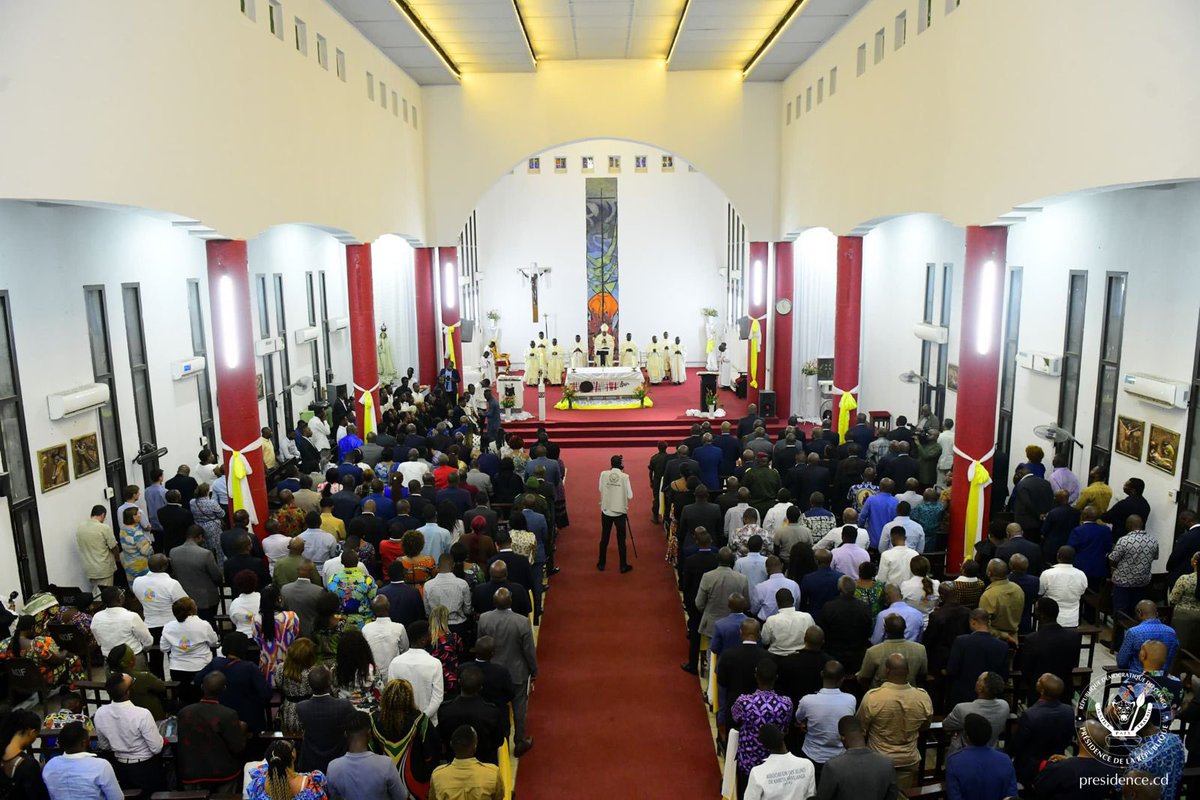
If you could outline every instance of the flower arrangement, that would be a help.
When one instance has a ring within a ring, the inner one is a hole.
[[[706,317],[714,318],[718,316],[718,313],[716,309],[711,307],[703,307],[702,310],[702,314]]]
[[[714,411],[721,406],[716,392],[712,390],[709,390],[705,392],[704,401],[705,409],[709,411]]]
[[[801,369],[802,374],[807,375],[816,375],[818,372],[817,360],[813,359],[804,363]]]
[[[498,322],[500,319],[500,312],[496,309],[492,309],[487,312],[486,317],[493,322]]]
[[[562,395],[562,399],[566,401],[569,409],[573,407],[573,402],[576,396],[576,391],[574,387],[569,384],[563,386]]]
[[[500,403],[503,409],[509,410],[513,409],[517,403],[514,395],[506,395],[501,398]]]
[[[645,401],[648,396],[648,390],[644,384],[638,386],[633,390],[632,395],[634,398],[638,400],[641,406],[645,406]]]

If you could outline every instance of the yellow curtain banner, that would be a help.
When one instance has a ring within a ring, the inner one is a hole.
[[[363,405],[363,419],[361,427],[361,433],[364,438],[370,433],[377,433],[377,425],[373,392],[378,390],[382,384],[377,383],[372,387],[366,390],[354,383],[353,388],[360,393],[359,403]]]
[[[843,390],[839,402],[838,428],[839,442],[845,443],[848,430],[850,426],[850,416],[851,412],[857,409],[857,403],[853,395],[848,391]]]
[[[964,559],[973,557],[974,545],[982,537],[984,522],[983,515],[984,491],[992,482],[990,474],[982,462],[991,458],[994,453],[994,448],[978,460],[973,460],[955,446],[955,454],[971,462],[967,470],[968,484],[968,499],[964,529]]]
[[[259,524],[248,476],[254,472],[245,454],[261,447],[263,441],[259,439],[253,443],[239,450],[233,448],[222,442],[222,449],[230,451],[230,475],[229,486],[231,507],[235,511],[244,510],[248,513],[251,525]]]
[[[457,361],[454,346],[454,333],[456,329],[460,327],[461,323],[452,325],[443,326],[445,334],[445,349],[446,357],[450,360],[452,367],[457,368]]]
[[[750,376],[750,386],[753,388],[758,388],[757,373],[759,350],[759,340],[761,337],[761,327],[758,319],[753,319],[751,323],[750,332],[749,368]]]

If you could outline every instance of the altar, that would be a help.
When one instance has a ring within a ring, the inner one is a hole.
[[[645,396],[646,386],[644,374],[640,368],[632,367],[609,366],[601,367],[567,368],[564,389],[564,399],[554,406],[559,409],[572,408],[618,409],[625,408],[650,407],[654,404]],[[565,399],[568,394],[572,395],[570,400]]]

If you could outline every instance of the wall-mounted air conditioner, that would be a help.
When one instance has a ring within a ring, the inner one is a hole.
[[[178,381],[196,374],[205,370],[206,366],[206,361],[204,357],[194,357],[192,358],[177,360],[171,362],[171,373],[172,379]]]
[[[329,331],[339,331],[348,328],[349,322],[349,318],[345,316],[328,319]]]
[[[921,340],[939,344],[946,344],[948,341],[949,332],[947,327],[928,323],[919,323],[914,326],[913,333]]]
[[[278,352],[282,349],[282,343],[280,337],[271,337],[263,339],[256,340],[254,347],[256,356],[263,357]]]
[[[47,401],[50,420],[58,420],[68,416],[81,413],[95,409],[109,402],[110,398],[110,392],[107,384],[92,383],[83,385],[72,389],[48,395]]]
[[[305,344],[316,340],[319,334],[319,328],[315,326],[308,326],[299,329],[294,332],[295,340],[296,344]]]
[[[1184,409],[1188,406],[1190,389],[1188,385],[1153,376],[1134,373],[1130,373],[1123,376],[1123,387],[1124,391],[1140,400],[1164,407]]]
[[[1017,357],[1018,366],[1050,376],[1056,377],[1061,375],[1061,356],[1037,352],[1018,352]]]

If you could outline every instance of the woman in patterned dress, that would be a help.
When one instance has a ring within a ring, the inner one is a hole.
[[[403,581],[422,590],[425,583],[437,573],[437,568],[432,556],[420,554],[426,542],[424,536],[419,530],[406,531],[401,540],[401,545],[404,555],[399,559],[404,570]]]
[[[138,577],[149,573],[148,557],[154,553],[152,543],[147,533],[140,525],[140,511],[135,508],[128,508],[123,515],[133,518],[128,522],[123,522],[119,532],[118,541],[120,549],[120,559],[130,585]]]
[[[278,588],[272,583],[261,589],[260,612],[254,623],[254,640],[260,645],[260,667],[268,684],[272,684],[277,666],[283,662],[289,648],[299,635],[299,618],[295,612],[284,610]]]
[[[35,618],[29,615],[22,615],[17,622],[15,631],[12,636],[0,643],[0,660],[27,658],[34,662],[46,683],[52,686],[63,685],[86,679],[86,674],[82,663],[78,657],[60,650],[50,636],[37,636]]]
[[[465,649],[461,637],[449,628],[449,611],[445,606],[437,605],[432,608],[429,616],[430,638],[431,644],[430,653],[442,663],[445,696],[449,697],[458,694],[458,669]]]
[[[391,758],[411,796],[417,800],[428,800],[429,784],[433,769],[437,765],[441,746],[435,727],[426,715],[416,707],[411,684],[404,679],[389,681],[383,690],[379,709],[372,716],[373,750]]]
[[[866,561],[859,565],[859,578],[856,582],[855,597],[867,604],[871,611],[872,615],[878,614],[883,608],[883,598],[884,584],[876,579],[878,566],[875,562]]]
[[[225,555],[220,542],[226,515],[217,502],[211,495],[211,486],[207,483],[200,483],[194,492],[189,505],[195,524],[199,525],[204,531],[205,545],[215,556],[218,568],[222,566],[225,560]]]
[[[250,800],[327,800],[327,777],[318,769],[308,773],[296,773],[295,768],[296,752],[294,746],[286,740],[272,742],[267,749],[264,763],[251,771],[244,796]]]
[[[278,717],[279,727],[286,734],[303,734],[303,726],[296,712],[296,704],[312,697],[312,690],[308,681],[309,672],[317,663],[316,647],[311,639],[302,637],[296,639],[288,650],[282,665],[275,673],[275,684],[279,689],[283,698]]]
[[[382,678],[375,664],[370,646],[360,630],[353,628],[348,628],[339,635],[336,662],[333,672],[334,695],[347,699],[359,710],[371,713],[378,707]]]

